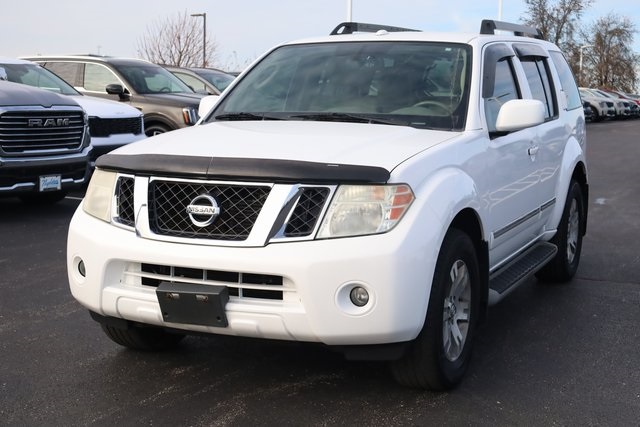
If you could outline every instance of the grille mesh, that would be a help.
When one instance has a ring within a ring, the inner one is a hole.
[[[50,152],[55,153],[65,150],[79,150],[82,146],[84,130],[84,117],[82,112],[74,111],[9,111],[0,114],[0,147],[5,154],[18,156],[23,154],[44,153]]]
[[[321,213],[329,192],[329,188],[304,188],[296,206],[286,226],[284,235],[287,237],[301,237],[310,235],[313,231]]]
[[[157,180],[150,183],[149,190],[149,218],[152,231],[157,234],[170,236],[214,239],[236,241],[246,240],[270,191],[268,186],[251,186],[162,181]],[[187,207],[197,196],[207,194],[215,198],[220,208],[220,213],[212,224],[202,227],[194,225],[187,212]]]
[[[91,117],[89,120],[90,134],[95,137],[106,137],[115,134],[138,134],[142,133],[142,119],[138,117],[130,118],[112,118],[106,119],[95,117]]]
[[[130,177],[119,177],[116,189],[116,194],[118,214],[118,221],[125,225],[134,226],[135,222],[134,201],[134,178]]]

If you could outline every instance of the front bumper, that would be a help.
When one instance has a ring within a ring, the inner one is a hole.
[[[86,147],[80,153],[52,156],[28,157],[10,157],[0,158],[0,194],[21,194],[39,191],[39,177],[49,175],[61,175],[61,190],[70,190],[82,187],[87,182],[89,174],[89,159],[93,147]]]
[[[401,342],[414,339],[423,327],[442,226],[425,209],[426,221],[417,221],[406,218],[392,231],[384,234],[354,238],[277,243],[261,247],[227,247],[196,245],[145,239],[137,236],[134,231],[117,227],[87,215],[80,205],[70,224],[67,253],[68,276],[72,295],[88,309],[99,314],[146,324],[197,332],[300,341],[319,342],[330,345],[359,345]],[[164,322],[154,286],[144,279],[143,265],[166,265],[176,269],[192,269],[244,276],[264,275],[281,277],[281,298],[265,299],[254,296],[231,296],[225,307],[228,327],[218,327]],[[349,291],[353,285],[363,286],[370,294],[369,304],[358,308],[350,302]],[[84,277],[78,272],[81,260],[86,272]]]

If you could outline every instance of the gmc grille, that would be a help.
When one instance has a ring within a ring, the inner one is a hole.
[[[83,111],[7,111],[0,114],[0,149],[4,154],[16,156],[40,154],[58,154],[62,152],[77,151],[81,149],[83,142],[84,128],[85,124]]]

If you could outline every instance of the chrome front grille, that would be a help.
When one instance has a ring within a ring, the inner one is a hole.
[[[58,110],[54,111],[5,111],[0,116],[0,150],[6,155],[14,156],[40,154],[55,154],[67,151],[76,151],[82,148],[85,126],[84,113],[80,111]]]
[[[231,183],[160,178],[135,177],[131,175],[119,174],[116,182],[113,209],[113,222],[128,227],[136,227],[140,236],[159,240],[176,241],[182,239],[198,239],[198,244],[218,244],[226,246],[245,245],[263,245],[269,242],[279,242],[289,240],[308,240],[314,237],[333,191],[331,186],[283,185],[235,182]],[[221,211],[212,218],[209,213],[195,214],[192,208],[202,206],[194,201],[204,195],[212,197]],[[260,215],[267,201],[273,193],[273,198],[269,204],[269,212]],[[250,236],[259,216],[261,222],[255,233]],[[211,222],[203,225],[201,219],[211,218]],[[146,215],[143,221],[135,216],[139,214]],[[136,193],[136,185],[141,186]],[[134,192],[139,199],[135,201]]]
[[[96,137],[107,137],[116,134],[133,134],[137,135],[142,133],[142,117],[124,118],[107,118],[89,117],[89,128],[91,136]]]
[[[247,238],[270,192],[270,186],[252,186],[213,184],[209,183],[154,180],[149,183],[148,200],[150,230],[159,235],[190,238],[199,238],[236,241],[241,241]],[[200,195],[210,195],[216,200],[220,209],[219,215],[210,225],[200,226],[194,224],[187,211],[187,207]]]

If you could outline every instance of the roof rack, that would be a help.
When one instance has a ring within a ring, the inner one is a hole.
[[[481,22],[480,34],[489,35],[494,35],[496,30],[509,31],[513,32],[515,36],[530,36],[537,39],[543,39],[541,32],[537,29],[532,27],[516,24],[500,21],[486,19]]]
[[[376,32],[380,30],[384,30],[390,32],[419,32],[420,30],[398,27],[384,25],[364,23],[352,22],[341,22],[329,35],[338,35],[351,34],[355,32],[368,32],[372,33]]]

